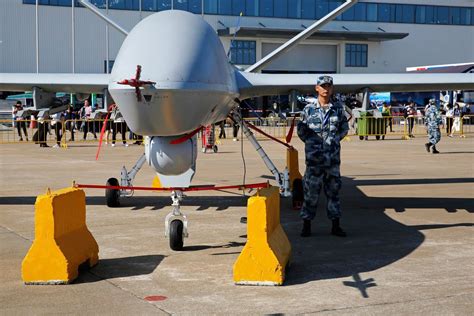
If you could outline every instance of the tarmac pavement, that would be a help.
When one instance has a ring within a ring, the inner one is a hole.
[[[164,219],[170,210],[171,198],[165,193],[136,192],[133,197],[122,201],[122,207],[115,209],[107,208],[102,190],[87,190],[87,225],[99,244],[99,265],[82,273],[77,281],[70,285],[44,286],[24,285],[21,279],[21,263],[34,238],[34,203],[37,195],[45,193],[47,186],[54,190],[69,186],[73,182],[102,185],[110,177],[118,177],[123,164],[130,168],[143,151],[141,146],[103,148],[100,160],[95,162],[96,145],[71,146],[67,149],[40,148],[34,144],[0,145],[0,314],[201,314],[319,314],[358,315],[376,314],[472,315],[474,311],[474,138],[442,138],[438,155],[428,154],[423,145],[426,139],[420,137],[410,140],[360,141],[353,136],[351,142],[343,142],[341,171],[343,176],[342,201],[343,212],[342,225],[348,234],[346,239],[330,235],[330,222],[326,217],[322,197],[311,238],[300,238],[301,222],[289,199],[281,199],[281,221],[292,245],[292,257],[285,283],[282,287],[237,286],[233,284],[232,267],[246,241],[246,226],[240,223],[240,218],[246,215],[246,197],[237,191],[188,193],[182,208],[189,220],[189,234],[182,252],[171,251],[164,235]],[[266,181],[271,175],[249,143],[224,140],[219,146],[219,153],[199,154],[194,184],[239,185],[243,180],[242,144],[245,158],[247,183]],[[286,154],[283,146],[264,140],[263,147],[279,168],[284,168]],[[136,186],[150,186],[154,175],[146,164],[134,180]],[[300,151],[300,171],[304,171],[303,144],[294,138],[293,143]],[[144,298],[158,295],[158,301],[150,302]]]

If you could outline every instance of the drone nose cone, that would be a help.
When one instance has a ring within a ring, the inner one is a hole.
[[[194,130],[199,126],[211,123],[231,108],[238,92],[233,68],[229,64],[222,44],[213,28],[199,16],[187,12],[170,10],[153,14],[137,24],[124,41],[114,64],[108,89],[131,130],[140,135],[160,136],[181,135]]]
[[[171,86],[175,83],[203,83],[225,85],[229,80],[229,75],[227,58],[221,42],[212,27],[199,16],[184,11],[170,10],[154,14],[141,21],[129,34],[123,43],[114,65],[111,77],[114,82],[129,78],[134,74],[136,65],[142,65],[142,79],[157,82],[157,88]]]

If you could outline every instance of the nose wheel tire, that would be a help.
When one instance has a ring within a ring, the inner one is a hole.
[[[178,251],[183,249],[183,222],[179,220],[174,220],[170,223],[169,240],[170,248],[173,250]]]
[[[106,189],[105,195],[108,208],[109,207],[119,207],[120,205],[119,196],[120,198],[120,193],[118,189]],[[115,178],[109,178],[106,183],[107,186],[119,186],[119,181]]]

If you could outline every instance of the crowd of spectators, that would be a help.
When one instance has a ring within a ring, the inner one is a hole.
[[[104,131],[105,144],[110,144],[115,147],[117,133],[120,133],[122,137],[122,144],[128,148],[127,140],[131,141],[139,145],[143,143],[143,137],[130,131],[117,106],[113,105],[108,108],[107,111],[99,110],[96,103],[93,107],[87,99],[82,106],[77,108],[69,104],[66,110],[49,115],[46,113],[33,112],[31,116],[26,117],[19,115],[23,109],[21,101],[16,102],[12,109],[12,118],[18,133],[19,140],[23,142],[23,134],[28,142],[27,124],[30,129],[35,130],[32,140],[41,147],[48,147],[48,136],[55,137],[55,143],[54,148],[59,148],[66,132],[70,135],[68,141],[75,141],[75,134],[78,132],[82,133],[82,140],[87,141],[89,133],[94,139],[98,138],[97,133],[101,132],[105,123],[106,125]],[[109,142],[110,134],[112,139]]]

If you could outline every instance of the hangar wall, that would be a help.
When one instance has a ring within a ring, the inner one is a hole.
[[[428,25],[389,23],[334,21],[322,28],[327,31],[339,31],[345,29],[351,31],[364,32],[410,33],[405,39],[381,41],[357,41],[314,39],[306,41],[305,45],[336,47],[331,56],[325,55],[317,61],[309,59],[300,65],[294,65],[295,71],[304,66],[314,66],[319,62],[331,64],[336,60],[336,71],[342,73],[382,73],[405,72],[406,67],[421,65],[472,62],[474,54],[474,26],[448,25]],[[23,4],[22,0],[1,0],[0,5],[0,72],[36,72],[35,25],[35,6]],[[70,7],[62,7],[41,5],[39,9],[39,73],[65,73],[73,71],[72,44],[72,11]],[[106,56],[106,27],[104,22],[84,8],[75,8],[74,19],[75,56],[74,71],[78,73],[103,73]],[[315,21],[298,19],[286,19],[259,17],[242,17],[241,26],[268,29],[286,29],[301,30]],[[346,67],[344,49],[346,43],[368,44],[368,67]],[[130,29],[143,18],[152,13],[124,10],[109,10],[109,15],[125,28]],[[469,6],[474,8],[474,3],[469,0],[419,0],[411,1],[379,0],[368,0],[364,2],[406,3]],[[243,38],[238,39],[256,40],[256,60],[262,58],[266,52],[267,47],[286,42],[287,38],[263,37]],[[238,16],[204,15],[204,17],[216,30],[236,26]],[[114,60],[122,43],[124,36],[114,29],[109,27],[109,59]],[[301,58],[301,50],[295,50],[282,59],[287,61],[286,68],[290,69],[294,66],[289,61]],[[231,37],[221,37],[225,50],[229,49]]]

